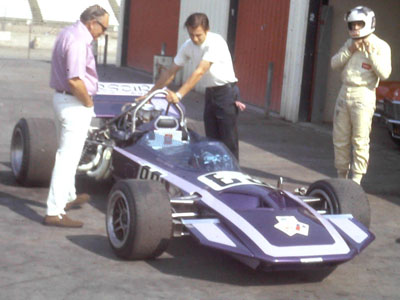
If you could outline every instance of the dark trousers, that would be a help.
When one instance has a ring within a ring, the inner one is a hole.
[[[236,158],[237,160],[239,157],[239,152],[238,137],[237,122],[238,110],[235,104],[235,100],[238,99],[238,87],[228,84],[220,87],[207,88],[205,94],[205,106],[203,118],[204,120],[206,136],[223,142]]]

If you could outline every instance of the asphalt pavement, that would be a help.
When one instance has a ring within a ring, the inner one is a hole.
[[[24,188],[16,183],[11,173],[9,154],[11,134],[14,126],[21,117],[53,117],[51,102],[53,92],[48,86],[50,63],[46,60],[8,59],[0,58],[0,286],[0,299],[285,299],[398,299],[400,292],[400,228],[398,220],[400,213],[400,149],[390,139],[384,124],[374,121],[371,137],[371,156],[369,170],[362,183],[370,202],[372,215],[371,230],[377,238],[362,254],[351,261],[340,266],[323,279],[318,273],[303,272],[285,272],[265,273],[251,270],[219,252],[201,247],[189,238],[173,240],[166,253],[156,260],[127,262],[119,260],[113,253],[108,244],[105,226],[106,197],[110,187],[78,176],[77,184],[78,192],[89,192],[92,196],[92,201],[81,209],[71,210],[70,217],[85,221],[82,229],[70,229],[46,227],[41,224],[46,211],[47,188]],[[281,175],[284,179],[283,188],[292,191],[299,186],[308,186],[316,180],[335,176],[331,130],[331,124],[290,123],[275,117],[266,118],[262,111],[255,109],[248,109],[239,116],[240,154],[240,164],[243,171],[268,183],[275,184]],[[150,75],[130,69],[99,65],[98,71],[101,81],[140,83],[151,82]],[[203,133],[202,121],[203,95],[192,92],[183,99],[191,125]]]

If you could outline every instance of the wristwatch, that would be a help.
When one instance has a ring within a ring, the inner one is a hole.
[[[179,100],[180,102],[182,100],[183,96],[178,92],[175,93],[177,97]]]

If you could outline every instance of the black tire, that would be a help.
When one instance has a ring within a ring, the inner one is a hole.
[[[370,208],[368,199],[361,186],[351,180],[335,178],[333,179],[320,180],[312,184],[307,191],[307,196],[317,197],[321,199],[321,201],[316,203],[310,203],[312,207],[317,210],[326,210],[326,214],[352,214],[354,218],[369,228],[370,224]]]
[[[50,182],[52,171],[54,166],[55,156],[57,149],[57,134],[55,125],[53,120],[44,118],[21,118],[14,128],[11,143],[10,156],[12,171],[18,183],[25,186],[48,186]]]
[[[115,254],[122,259],[135,260],[156,258],[162,254],[167,248],[172,235],[172,224],[171,207],[168,195],[164,187],[161,183],[153,181],[129,180],[121,180],[114,185],[109,195],[106,217],[106,224],[108,239],[111,246]]]

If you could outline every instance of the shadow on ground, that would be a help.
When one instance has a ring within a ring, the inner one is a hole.
[[[65,237],[74,244],[90,252],[108,259],[115,260],[119,260],[112,251],[106,236],[98,235],[69,235]]]
[[[26,218],[37,223],[41,223],[43,219],[43,216],[39,215],[35,210],[30,207],[35,205],[36,207],[45,208],[46,204],[41,202],[30,200],[25,199],[6,193],[0,192],[0,206],[3,206],[20,215]]]
[[[327,277],[335,268],[323,268],[315,270],[293,271],[279,271],[267,272],[259,270],[253,270],[226,255],[221,252],[200,246],[197,242],[188,237],[171,240],[169,247],[165,254],[156,259],[146,260],[147,264],[162,273],[174,276],[242,286],[253,286],[291,284],[318,282]],[[68,235],[67,239],[76,245],[90,252],[114,261],[123,261],[114,254],[108,242],[107,237],[99,235]]]
[[[244,286],[269,285],[290,284],[309,282],[317,282],[322,280],[331,273],[333,269],[324,268],[316,270],[294,271],[279,271],[267,272],[259,270],[254,270],[242,264],[223,253],[200,245],[189,237],[184,237],[172,241],[167,251],[172,257],[166,257],[146,262],[161,272],[171,275],[222,283]]]

